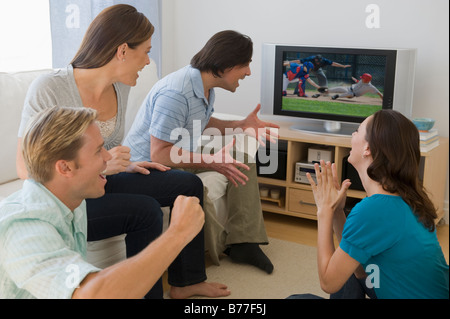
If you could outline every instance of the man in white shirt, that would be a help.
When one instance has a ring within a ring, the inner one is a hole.
[[[96,113],[93,109],[54,107],[38,114],[30,124],[23,139],[23,153],[30,179],[25,181],[24,188],[0,203],[0,297],[5,298],[143,298],[187,243],[197,235],[204,223],[204,214],[197,198],[180,196],[175,202],[170,226],[167,231],[138,254],[124,261],[103,270],[98,269],[85,261],[87,224],[85,199],[103,196],[106,180],[102,173],[110,156],[103,146],[104,142],[99,129],[95,123]]]

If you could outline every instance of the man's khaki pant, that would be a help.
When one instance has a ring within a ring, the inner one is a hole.
[[[228,181],[226,194],[228,211],[226,224],[223,226],[217,221],[216,212],[213,202],[209,199],[207,187],[204,185],[204,200],[203,207],[205,214],[205,224],[204,228],[205,246],[209,253],[213,262],[219,266],[219,256],[225,249],[228,245],[240,243],[249,243],[268,244],[268,238],[266,232],[262,213],[260,196],[255,163],[249,163],[248,154],[243,155],[245,165],[249,166],[250,170],[240,170],[249,178],[245,185],[239,184],[238,188]],[[208,170],[188,169],[182,169],[196,174]],[[243,157],[236,157],[239,159]]]

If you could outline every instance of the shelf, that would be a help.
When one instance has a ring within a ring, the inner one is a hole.
[[[265,176],[258,176],[258,180],[259,184],[269,188],[273,187],[281,190],[281,198],[283,198],[283,202],[275,200],[271,198],[261,198],[261,203],[263,211],[310,219],[317,219],[316,210],[312,202],[313,198],[311,187],[309,184],[299,183],[295,182],[295,164],[298,162],[306,161],[308,157],[308,148],[314,145],[334,146],[334,162],[336,165],[338,175],[341,179],[343,172],[343,160],[350,153],[351,147],[351,137],[347,137],[328,135],[322,135],[290,130],[291,122],[273,122],[280,126],[279,135],[279,140],[287,141],[286,177],[284,180],[276,179]],[[422,161],[420,171],[420,176],[424,186],[430,194],[431,199],[438,210],[438,222],[443,215],[446,176],[443,172],[447,171],[448,167],[448,151],[449,147],[448,138],[441,137],[439,146],[429,152],[421,153]],[[367,195],[364,191],[349,189],[347,192],[347,198],[351,201],[354,199],[364,199]]]
[[[367,194],[363,191],[353,190],[349,189],[347,192],[347,197],[363,199],[363,198],[367,197]]]
[[[271,178],[263,177],[258,177],[258,180],[259,184],[267,184],[277,186],[285,187],[286,185],[286,181],[284,180],[275,179]]]
[[[291,182],[287,184],[289,185],[287,186],[300,189],[308,190],[311,190],[311,185],[309,184],[300,183],[296,182]]]
[[[276,204],[272,202],[267,202],[263,201],[261,202],[262,210],[265,211],[275,213],[285,214],[286,212],[286,211],[285,207],[280,207]]]
[[[279,199],[274,199],[270,197],[261,197],[260,199],[263,201],[267,201],[272,202],[277,204],[279,208],[285,207],[284,206],[284,197],[280,197]]]

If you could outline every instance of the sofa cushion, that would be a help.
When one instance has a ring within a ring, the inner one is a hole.
[[[224,175],[219,173],[215,171],[207,171],[205,172],[197,173],[197,176],[201,178],[202,182],[208,189],[208,196],[213,202],[226,194],[228,179]]]
[[[21,189],[24,181],[19,179],[13,181],[2,184],[0,184],[0,201],[17,191]]]
[[[126,234],[116,236],[98,241],[91,241],[87,243],[87,253],[86,258],[88,262],[99,268],[103,269],[111,265],[118,263],[126,258],[126,251],[125,240]]]
[[[31,83],[38,75],[50,72],[52,70],[38,70],[36,71],[30,71],[14,73],[0,73],[0,143],[2,150],[0,153],[0,184],[17,179],[16,167],[15,162],[17,147],[17,135],[21,118],[21,114],[25,98],[28,88]]]

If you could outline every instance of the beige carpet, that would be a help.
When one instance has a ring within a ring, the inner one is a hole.
[[[227,257],[221,258],[221,266],[209,265],[206,270],[208,278],[207,282],[218,282],[226,284],[231,291],[231,295],[225,298],[242,299],[283,299],[293,294],[309,293],[328,298],[329,296],[321,290],[317,272],[316,249],[317,248],[271,238],[268,246],[261,246],[262,249],[271,260],[274,266],[274,272],[269,275],[255,267],[243,264],[235,264]]]

